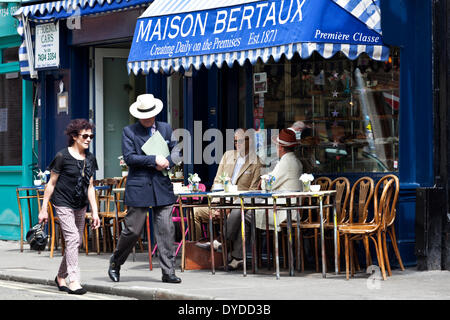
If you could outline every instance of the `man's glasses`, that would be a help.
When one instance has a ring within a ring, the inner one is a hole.
[[[87,134],[84,134],[79,136],[83,137],[82,138],[86,140],[88,137],[92,140],[94,138],[94,134],[89,134],[91,135]]]
[[[249,141],[249,138],[247,137],[244,138],[246,139],[234,139],[234,143],[237,144],[241,144],[245,142],[243,141]]]

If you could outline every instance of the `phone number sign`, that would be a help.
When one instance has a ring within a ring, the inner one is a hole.
[[[36,25],[36,35],[35,58],[35,69],[38,69],[59,67],[60,62],[59,51],[59,22],[55,23],[57,24],[52,23]]]

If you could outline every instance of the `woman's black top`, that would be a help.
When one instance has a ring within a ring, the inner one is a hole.
[[[58,152],[48,168],[48,169],[58,174],[60,174],[50,201],[55,205],[58,206],[68,207],[74,209],[80,209],[88,204],[87,192],[90,180],[93,175],[95,170],[98,170],[97,162],[95,157],[93,154],[86,150],[86,156],[84,160],[78,160],[71,155],[67,147]]]

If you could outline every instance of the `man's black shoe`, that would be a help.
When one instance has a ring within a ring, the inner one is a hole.
[[[108,270],[108,274],[110,278],[113,282],[119,282],[120,280],[120,265],[117,265],[115,261],[113,259],[113,255],[110,259],[109,269]]]
[[[173,283],[180,283],[181,281],[181,279],[174,274],[168,275],[167,274],[163,274],[162,278],[162,282]]]

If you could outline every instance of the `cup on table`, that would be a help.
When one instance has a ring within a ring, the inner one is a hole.
[[[211,189],[212,191],[219,190],[223,190],[224,188],[224,186],[223,185],[219,183],[215,183],[215,185],[214,183]]]
[[[43,182],[39,179],[37,179],[33,181],[35,187],[36,186],[40,186],[42,183]]]
[[[173,189],[174,193],[180,193],[182,190],[182,183],[180,182],[175,182],[177,183],[173,183]]]
[[[310,189],[312,192],[316,192],[320,191],[320,185],[310,185]]]

